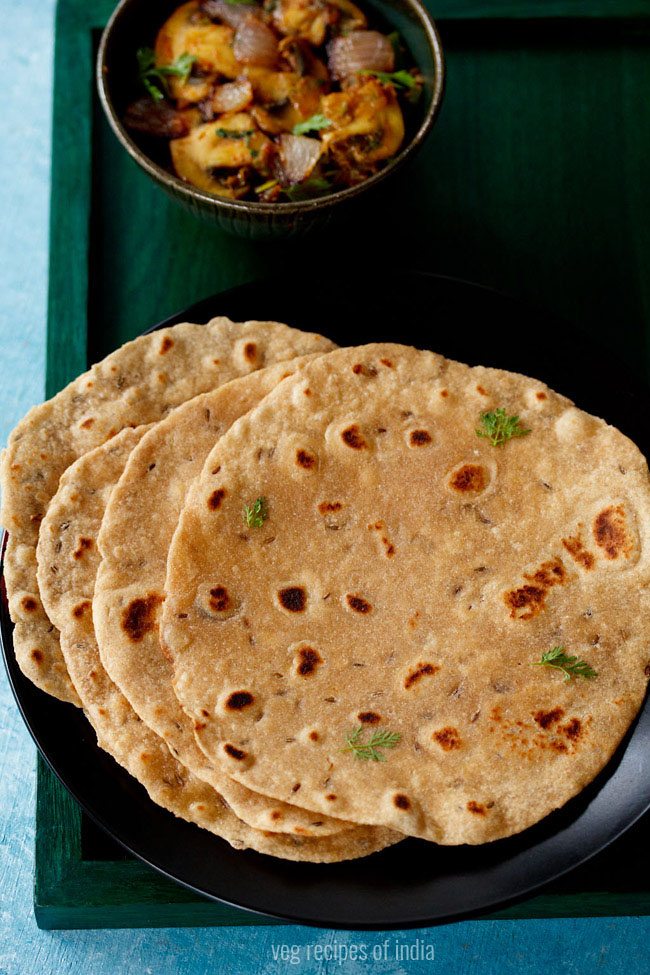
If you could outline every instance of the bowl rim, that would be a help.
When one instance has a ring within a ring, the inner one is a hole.
[[[433,88],[430,104],[417,130],[407,144],[379,171],[360,183],[332,193],[328,193],[309,200],[295,201],[267,202],[222,198],[193,186],[153,161],[133,140],[116,112],[108,87],[106,53],[114,28],[134,0],[120,0],[103,30],[97,54],[95,75],[98,94],[105,115],[120,144],[148,175],[176,193],[204,206],[244,214],[277,214],[307,213],[343,203],[371,189],[402,167],[418,150],[431,130],[442,105],[446,81],[445,57],[436,22],[420,0],[402,0],[416,15],[425,34],[434,62]]]

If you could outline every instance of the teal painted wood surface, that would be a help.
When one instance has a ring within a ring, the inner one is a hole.
[[[393,933],[387,947],[416,946],[418,939],[435,948],[435,962],[389,960],[374,962],[331,960],[338,945],[382,946],[383,934],[359,936],[346,932],[320,932],[296,927],[102,932],[45,932],[36,930],[31,904],[34,830],[34,750],[16,710],[5,680],[0,678],[0,972],[4,975],[114,975],[117,971],[165,975],[255,975],[259,973],[316,972],[320,975],[372,973],[404,975],[440,972],[446,975],[547,975],[585,975],[603,971],[611,975],[625,975],[650,970],[650,925],[647,918],[580,918],[553,920],[467,922],[430,931]],[[53,0],[25,0],[17,5],[0,0],[4,28],[0,35],[0,88],[3,98],[5,127],[0,145],[0,355],[4,378],[0,388],[0,443],[26,408],[43,397],[44,372],[50,88]],[[69,274],[75,274],[83,264],[83,258],[69,241]],[[315,947],[331,955],[329,959],[314,961]],[[296,966],[280,956],[298,950]]]

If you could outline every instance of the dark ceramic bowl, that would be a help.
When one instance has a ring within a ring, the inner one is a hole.
[[[153,45],[157,31],[181,0],[121,0],[105,28],[99,48],[97,64],[97,81],[100,99],[110,125],[124,148],[149,176],[171,196],[196,214],[218,224],[224,230],[253,239],[285,237],[302,234],[327,222],[334,210],[383,184],[416,154],[433,126],[443,97],[445,69],[441,43],[434,22],[420,0],[358,0],[370,19],[399,32],[407,47],[409,59],[424,75],[424,88],[403,147],[379,172],[358,185],[305,201],[270,203],[224,199],[201,190],[173,175],[151,141],[127,131],[122,122],[126,107],[138,91],[136,52],[140,47]]]

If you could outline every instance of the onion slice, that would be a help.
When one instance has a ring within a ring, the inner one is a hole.
[[[278,56],[278,41],[272,30],[265,24],[252,15],[243,19],[236,30],[233,47],[235,58],[241,63],[253,66],[271,68],[275,66]]]
[[[188,121],[180,112],[165,101],[154,102],[150,97],[143,97],[130,105],[126,112],[124,120],[127,128],[157,137],[173,139],[187,135],[190,129]]]
[[[389,39],[377,31],[367,30],[358,30],[332,40],[328,46],[328,61],[331,73],[338,80],[349,78],[362,70],[388,72],[392,72],[394,68],[394,51]]]
[[[302,182],[312,173],[320,158],[322,150],[322,143],[317,139],[285,133],[279,137],[279,161],[281,169],[280,177],[282,183],[292,185]]]
[[[253,8],[248,4],[229,3],[224,0],[203,0],[200,9],[209,17],[224,23],[231,27],[236,29],[239,25],[249,17],[259,17],[261,14],[261,9]]]
[[[211,106],[215,113],[232,112],[239,112],[246,108],[253,101],[253,90],[250,81],[246,80],[241,80],[233,82],[227,83],[217,86],[214,91],[211,102]]]

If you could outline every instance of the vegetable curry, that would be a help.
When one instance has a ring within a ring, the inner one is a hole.
[[[179,177],[202,190],[224,198],[277,202],[306,199],[358,184],[376,172],[400,149],[405,137],[404,111],[419,97],[423,80],[416,69],[400,67],[404,52],[398,34],[385,35],[370,27],[364,12],[349,0],[265,0],[263,7],[253,0],[192,0],[179,6],[159,30],[154,49],[138,50],[139,80],[146,93],[128,107],[124,123],[131,129],[169,142],[172,167]]]

